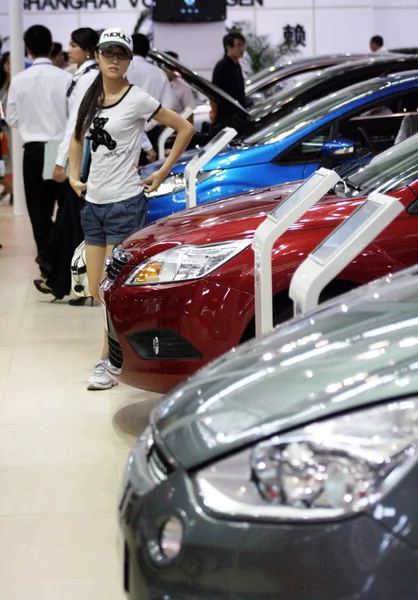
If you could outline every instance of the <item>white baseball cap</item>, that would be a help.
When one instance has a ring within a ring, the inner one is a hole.
[[[114,46],[119,46],[125,49],[130,57],[131,59],[133,55],[133,42],[131,37],[127,34],[120,28],[110,28],[103,31],[100,37],[98,45],[99,50],[107,47]]]

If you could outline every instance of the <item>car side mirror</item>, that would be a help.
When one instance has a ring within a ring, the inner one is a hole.
[[[343,160],[355,156],[355,145],[353,141],[346,138],[340,138],[328,141],[323,144],[321,150],[321,158],[331,158],[335,160]]]

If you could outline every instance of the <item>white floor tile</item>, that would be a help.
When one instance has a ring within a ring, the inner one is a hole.
[[[12,347],[15,345],[23,316],[23,308],[12,304],[10,308],[5,308],[4,305],[0,307],[0,347]]]
[[[126,600],[126,596],[122,593],[122,584],[117,578],[101,579],[36,579],[16,580],[0,580],[0,598],[7,600],[101,600]]]
[[[5,469],[0,467],[0,516],[45,515],[92,513],[93,514],[103,513],[116,514],[119,485],[119,464],[117,464],[118,470],[113,470],[111,462],[106,469],[103,464],[98,465],[94,464],[58,465],[16,467]]]
[[[143,429],[147,424],[150,411],[159,403],[160,395],[143,392],[121,385],[108,391],[88,392],[85,384],[100,354],[103,337],[102,313],[99,307],[70,307],[66,300],[51,304],[51,298],[37,292],[32,280],[39,277],[39,270],[34,260],[36,252],[29,220],[24,217],[13,217],[11,207],[0,205],[0,319],[0,600],[123,600],[122,569],[116,551],[117,520],[116,509],[120,485],[128,454],[137,437],[127,432],[133,416],[135,428]]]
[[[82,514],[0,517],[0,558],[2,579],[53,579],[57,578],[68,579],[90,578],[99,579],[105,574],[117,581],[120,575],[116,547],[117,526],[115,516],[111,514]]]
[[[70,424],[62,423],[60,424],[38,424],[0,425],[0,464],[2,468],[69,465],[76,466],[86,466],[115,470],[115,449],[111,424]]]
[[[85,423],[111,423],[110,396],[108,391],[93,392],[86,390],[84,378],[80,377],[73,386],[78,385],[80,390],[76,393],[56,384],[46,387],[39,380],[32,386],[10,381],[6,389],[3,393],[3,400],[0,404],[0,424],[12,424]],[[28,396],[32,399],[28,403]],[[0,369],[0,381],[1,379],[1,367]]]
[[[5,347],[0,347],[0,411],[4,400],[4,396],[13,358],[14,350],[13,346]]]

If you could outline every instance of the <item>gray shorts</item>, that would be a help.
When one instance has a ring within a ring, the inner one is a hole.
[[[81,222],[85,237],[86,244],[90,245],[103,247],[114,244],[118,244],[135,232],[141,228],[147,225],[148,215],[148,204],[145,195],[142,193],[137,196],[126,200],[102,205],[92,203],[86,201],[81,211]]]

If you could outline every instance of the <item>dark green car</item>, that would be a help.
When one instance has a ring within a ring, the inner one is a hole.
[[[325,304],[305,318],[288,322],[270,335],[247,344],[227,354],[166,397],[129,457],[120,509],[120,519],[124,542],[124,586],[130,600],[290,600],[418,600],[418,266],[358,289]]]

